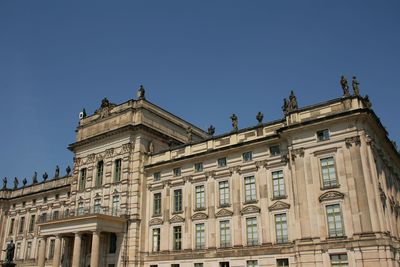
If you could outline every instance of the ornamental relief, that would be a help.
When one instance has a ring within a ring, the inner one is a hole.
[[[292,159],[293,160],[295,160],[295,158],[300,157],[304,157],[304,148],[300,148],[296,149],[293,149],[291,153]]]
[[[233,212],[229,210],[225,209],[222,209],[216,213],[215,216],[218,217],[229,217],[233,215]]]
[[[322,202],[332,200],[338,199],[342,199],[344,198],[344,194],[338,191],[329,191],[323,194],[319,197],[319,201]]]
[[[236,166],[234,167],[230,167],[229,170],[231,175],[235,173],[239,174],[239,175],[241,174],[241,170],[240,166]]]
[[[161,225],[163,224],[163,220],[159,218],[154,218],[149,221],[149,226],[157,225]]]
[[[110,149],[106,149],[105,152],[105,158],[109,158],[113,156],[114,152],[114,148],[108,148]]]
[[[172,217],[169,221],[171,223],[177,223],[184,222],[185,220],[184,218],[178,215],[176,215]]]
[[[130,143],[125,143],[127,144],[123,144],[122,147],[121,153],[128,153],[132,151],[134,147],[134,144]]]
[[[243,215],[244,214],[259,213],[260,212],[260,208],[254,205],[251,205],[247,206],[241,210],[241,214]]]
[[[361,141],[360,136],[353,136],[355,137],[346,138],[345,141],[346,147],[349,148],[354,144],[357,146],[361,145]]]
[[[192,221],[200,220],[204,220],[208,218],[208,215],[207,214],[202,212],[197,212],[199,213],[196,213],[191,217]]]
[[[87,157],[86,163],[93,163],[95,161],[96,157],[97,156],[93,153],[94,154],[89,154]]]
[[[280,201],[278,201],[276,202],[267,209],[270,211],[281,210],[288,209],[290,208],[290,204]]]

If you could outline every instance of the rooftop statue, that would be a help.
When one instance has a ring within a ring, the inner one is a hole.
[[[348,82],[346,78],[342,75],[341,78],[340,83],[343,90],[343,96],[346,97],[350,96]]]
[[[192,133],[192,128],[189,126],[187,129],[186,133],[187,133],[188,142],[191,142],[193,138]]]
[[[231,118],[232,122],[232,126],[234,131],[237,131],[238,129],[238,117],[234,114],[232,114],[230,118]]]
[[[37,176],[37,172],[35,171],[33,176],[32,179],[32,184],[34,184],[38,183]]]
[[[60,170],[58,165],[56,165],[56,168],[54,177],[57,178],[59,177]]]
[[[7,187],[7,179],[5,176],[3,179],[3,183],[2,190],[5,190]]]
[[[145,98],[145,90],[143,86],[144,85],[140,85],[140,87],[137,93],[138,100],[146,99]]]
[[[286,97],[285,99],[284,97],[283,102],[282,110],[286,116],[287,112],[288,113],[289,106],[289,102]]]
[[[27,179],[25,177],[22,181],[23,187],[25,187],[27,183]]]
[[[45,172],[42,177],[43,177],[43,181],[46,181],[48,179],[48,175],[47,172]]]
[[[17,177],[15,177],[14,180],[14,185],[13,189],[17,189],[18,187],[19,182]]]
[[[359,96],[360,94],[359,87],[359,83],[356,78],[357,77],[353,76],[352,83],[352,85],[354,93],[355,96]]]
[[[110,109],[116,106],[116,104],[111,103],[107,98],[103,98],[101,102],[100,108],[95,111],[95,114],[99,114],[101,119],[108,116],[110,112]]]
[[[67,176],[69,176],[71,171],[71,170],[70,166],[67,166],[66,170]]]
[[[2,250],[6,252],[6,257],[5,262],[8,263],[12,263],[14,258],[15,245],[14,244],[12,239],[8,245],[7,243],[7,246],[5,250]]]
[[[207,131],[208,133],[208,135],[213,136],[215,133],[215,127],[212,125],[210,125]]]
[[[148,153],[150,154],[154,153],[154,146],[153,141],[150,141],[148,147]]]
[[[295,95],[293,90],[291,90],[291,93],[289,97],[288,112],[293,111],[298,109],[298,104],[297,99]]]
[[[259,124],[262,124],[262,121],[264,116],[262,112],[258,112],[256,118]]]

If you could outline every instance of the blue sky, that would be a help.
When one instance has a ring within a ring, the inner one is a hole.
[[[79,112],[83,107],[91,114],[100,104],[102,97],[108,97],[112,102],[119,103],[135,97],[138,86],[144,84],[148,100],[205,129],[211,124],[215,125],[217,134],[230,130],[230,114],[237,113],[240,128],[256,125],[255,115],[259,111],[264,112],[264,122],[281,118],[282,99],[295,90],[300,107],[338,97],[342,94],[339,82],[340,76],[357,76],[360,83],[361,93],[369,95],[376,113],[380,116],[392,139],[400,143],[399,111],[400,57],[400,1],[264,1],[84,1],[24,1],[2,0],[0,6],[0,112],[2,116],[0,170],[0,176],[30,178],[35,170],[41,175],[46,171],[52,176],[55,166],[60,165],[63,174],[67,165],[72,163],[73,154],[65,148],[74,141]]]

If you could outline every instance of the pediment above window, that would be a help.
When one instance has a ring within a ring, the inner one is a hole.
[[[258,213],[260,212],[260,208],[254,205],[250,205],[248,206],[247,206],[241,210],[241,214],[245,214]]]
[[[150,220],[149,224],[150,226],[155,225],[159,225],[163,224],[163,220],[159,218],[154,218]]]
[[[340,192],[336,191],[329,191],[323,194],[319,197],[319,201],[322,202],[332,200],[338,199],[342,199],[344,198],[344,194]]]
[[[215,216],[218,217],[228,217],[233,215],[233,212],[229,210],[225,209],[221,209],[221,210],[217,212]]]
[[[197,212],[199,213],[195,213],[192,217],[192,221],[199,220],[204,220],[208,218],[208,215],[207,214],[202,212]]]
[[[178,215],[176,215],[172,217],[169,221],[171,223],[175,223],[184,222],[185,219],[182,217]]]
[[[276,202],[268,208],[270,210],[268,211],[281,210],[288,209],[290,208],[290,204],[280,201],[278,201]]]

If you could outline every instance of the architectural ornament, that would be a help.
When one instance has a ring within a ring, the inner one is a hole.
[[[184,222],[185,220],[184,218],[178,215],[176,215],[172,217],[169,221],[171,223],[177,223]]]
[[[279,210],[288,209],[290,208],[290,204],[280,201],[277,201],[268,208],[269,211]]]
[[[161,225],[163,224],[163,220],[159,218],[154,218],[149,221],[149,226],[157,225]]]
[[[244,214],[258,213],[260,212],[260,208],[254,205],[251,205],[244,207],[241,211],[242,216]]]
[[[232,122],[233,131],[238,131],[238,116],[237,118],[236,114],[232,114],[230,118]]]
[[[208,218],[208,215],[207,214],[202,212],[197,212],[199,213],[196,213],[191,217],[192,221],[200,220],[204,220]]]
[[[229,217],[233,215],[233,212],[229,210],[225,209],[222,209],[216,213],[215,216],[218,217]]]
[[[336,191],[330,191],[326,192],[319,197],[319,201],[322,202],[332,200],[338,199],[342,199],[344,198],[344,194],[340,192]]]
[[[354,137],[346,138],[345,141],[346,145],[348,148],[352,146],[354,144],[358,146],[361,145],[361,141],[360,136],[352,136]]]
[[[353,90],[355,96],[359,96],[360,95],[359,86],[359,82],[357,80],[356,76],[353,76],[352,82],[352,86]]]
[[[349,97],[350,95],[348,83],[347,79],[342,75],[341,77],[340,84],[342,88],[343,92],[343,97]]]

